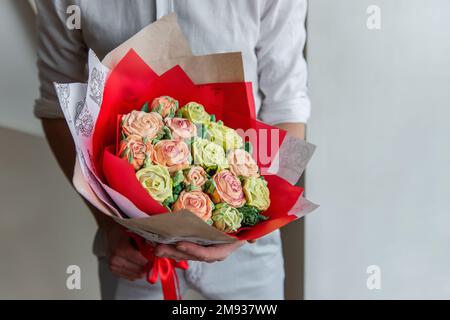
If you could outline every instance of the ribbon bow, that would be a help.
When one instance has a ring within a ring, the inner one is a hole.
[[[131,238],[136,242],[137,246],[141,253],[148,261],[146,273],[147,273],[147,281],[151,284],[156,284],[159,277],[162,285],[163,295],[165,300],[180,300],[182,299],[180,291],[179,281],[176,269],[177,268],[184,270],[188,270],[188,263],[185,261],[177,261],[173,259],[155,256],[154,251],[154,247],[143,238],[133,233],[128,232]]]

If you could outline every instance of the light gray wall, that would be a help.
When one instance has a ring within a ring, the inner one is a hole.
[[[34,45],[35,32],[34,25],[34,14],[27,0],[1,0],[0,5],[0,96],[1,101],[0,108],[0,126],[12,128],[27,132],[34,134],[41,134],[39,123],[33,116],[32,109],[34,99],[37,97],[38,87],[36,64],[36,57]]]
[[[450,180],[450,124],[450,1],[444,0],[311,0],[310,4],[308,53],[313,116],[308,129],[309,140],[320,146],[309,168],[306,183],[308,196],[321,204],[321,209],[306,218],[306,297],[310,299],[321,298],[368,298],[450,298],[450,204],[449,200]],[[366,28],[366,8],[372,4],[380,6],[382,15],[382,30],[372,32]],[[381,290],[368,290],[366,286],[366,267],[377,264],[381,269]]]
[[[0,5],[0,94],[0,143],[2,147],[0,154],[0,299],[99,299],[96,259],[91,252],[91,245],[95,230],[95,223],[81,200],[62,175],[42,135],[39,121],[33,117],[32,106],[38,91],[38,84],[35,63],[36,58],[34,46],[34,15],[27,1],[23,0],[1,0]],[[66,287],[66,270],[69,265],[78,265],[81,269],[81,290],[69,291]],[[8,131],[5,127],[15,129]]]
[[[58,169],[57,165],[44,139],[15,131],[0,128],[0,142],[5,152],[0,152],[0,216],[0,299],[99,299],[99,292],[97,274],[97,263],[91,249],[93,237],[96,230],[94,221],[85,206]],[[68,290],[66,286],[66,268],[72,264],[81,267],[81,290]]]

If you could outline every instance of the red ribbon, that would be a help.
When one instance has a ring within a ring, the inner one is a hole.
[[[173,259],[155,256],[154,251],[154,247],[143,238],[133,233],[127,232],[136,243],[142,255],[148,260],[147,269],[147,281],[151,284],[156,284],[159,277],[161,280],[164,300],[182,300],[180,289],[178,276],[176,271],[176,267],[183,270],[188,270],[188,263],[185,261],[177,261]]]

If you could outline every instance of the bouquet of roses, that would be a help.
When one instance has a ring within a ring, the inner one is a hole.
[[[243,63],[240,53],[228,53],[194,57],[173,15],[169,15],[147,27],[110,53],[102,61],[90,50],[88,83],[55,84],[59,100],[77,149],[77,159],[73,180],[76,190],[93,205],[123,226],[136,241],[142,253],[148,260],[148,282],[155,283],[160,276],[165,299],[178,299],[176,268],[188,268],[187,262],[153,256],[154,243],[175,243],[181,241],[189,241],[205,245],[257,239],[313,211],[317,206],[303,197],[303,189],[295,186],[313,153],[315,146],[290,136],[284,131],[256,120],[252,86],[244,81]]]
[[[243,141],[242,137],[233,129],[228,127],[221,121],[216,121],[215,115],[209,115],[203,106],[195,102],[191,102],[180,108],[177,100],[167,96],[155,98],[151,104],[145,103],[141,111],[134,111],[121,117],[120,126],[120,141],[117,155],[130,163],[137,172],[136,177],[152,198],[158,201],[170,211],[188,210],[210,225],[225,233],[235,233],[242,227],[252,227],[260,221],[264,221],[268,218],[261,214],[270,207],[270,193],[265,180],[259,173],[259,168],[251,153],[251,143]]]

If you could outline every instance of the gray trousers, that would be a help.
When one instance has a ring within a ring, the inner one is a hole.
[[[189,269],[185,271],[177,269],[182,296],[188,289],[194,289],[208,299],[219,300],[284,300],[284,267],[280,234],[278,230],[269,235],[259,240],[254,244],[245,244],[224,261],[211,264],[200,262],[189,261]],[[134,281],[129,281],[115,276],[109,271],[107,258],[102,252],[102,241],[100,232],[98,231],[94,245],[94,253],[98,256],[99,266],[99,275],[102,299],[107,300],[158,300],[163,299],[160,281],[154,285],[147,283],[145,279]]]

